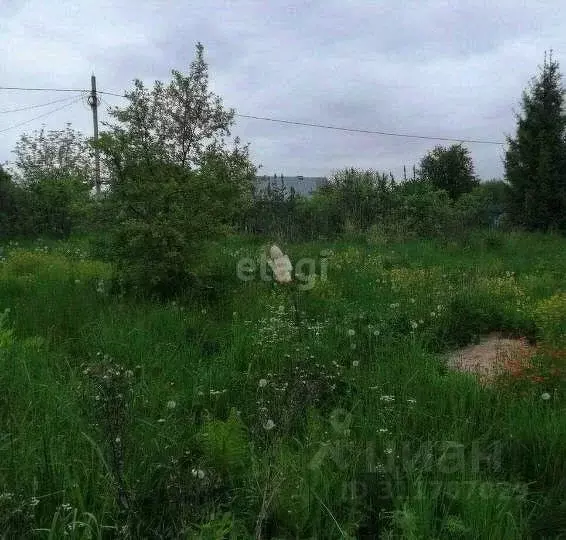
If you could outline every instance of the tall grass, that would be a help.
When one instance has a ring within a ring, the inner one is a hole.
[[[309,243],[283,246],[293,261],[305,256],[318,260],[328,250],[328,278],[299,294],[299,326],[290,292],[271,281],[236,279],[236,262],[243,256],[256,256],[260,246],[243,238],[232,238],[204,254],[201,271],[216,286],[217,296],[186,297],[160,304],[129,300],[109,294],[110,266],[90,258],[84,242],[5,246],[0,272],[0,310],[10,308],[0,319],[0,527],[5,538],[396,538],[501,538],[558,537],[565,534],[566,442],[563,363],[565,241],[559,237],[492,233],[449,242],[435,241],[388,245]],[[541,346],[537,362],[541,373],[554,361],[557,367],[552,378],[502,381],[492,387],[481,387],[472,375],[447,371],[442,354],[494,330],[528,336]]]

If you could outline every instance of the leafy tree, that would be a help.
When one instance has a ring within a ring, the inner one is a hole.
[[[448,147],[437,146],[422,159],[420,165],[420,179],[430,182],[437,189],[444,189],[449,195],[452,200],[456,200],[463,194],[471,191],[479,182],[475,175],[472,160],[468,150],[460,144],[455,144]]]
[[[489,227],[495,226],[499,221],[507,208],[507,200],[508,186],[504,181],[494,179],[479,184],[470,192],[465,194],[459,199],[455,205],[455,209],[458,217],[464,229],[468,230],[472,228]]]
[[[223,137],[229,135],[235,111],[223,109],[221,99],[208,90],[208,69],[203,57],[203,45],[196,45],[196,56],[186,76],[173,69],[171,81],[166,85],[158,80],[150,92],[139,79],[134,82],[134,90],[125,94],[129,102],[125,108],[115,108],[109,112],[116,121],[100,136],[100,146],[111,171],[109,203],[114,220],[112,231],[113,256],[117,265],[119,278],[125,287],[144,293],[155,293],[161,296],[176,293],[191,282],[197,257],[204,241],[224,233],[250,202],[255,169],[249,159],[247,146],[241,146],[237,137],[231,149],[225,143]]]
[[[73,129],[69,123],[64,130],[51,130],[46,132],[44,128],[29,135],[24,133],[16,144],[14,151],[16,157],[14,174],[16,181],[27,185],[35,183],[45,179],[59,179],[70,178],[77,179],[92,188],[93,153],[88,141],[81,132]]]
[[[127,145],[129,154],[136,153],[149,157],[157,156],[161,159],[188,168],[198,167],[203,157],[209,150],[222,146],[222,136],[230,136],[230,128],[234,122],[234,109],[224,109],[221,98],[208,90],[209,82],[208,67],[204,60],[204,47],[199,42],[196,46],[196,56],[190,67],[188,75],[172,69],[172,79],[166,87],[161,81],[156,81],[152,90],[147,89],[141,80],[134,80],[134,90],[125,94],[130,103],[126,108],[112,108],[109,113],[117,120],[119,124],[106,124],[110,129],[110,133]]]
[[[343,217],[343,225],[358,231],[365,230],[383,215],[389,211],[391,203],[391,192],[394,181],[386,175],[372,170],[362,171],[350,168],[336,172],[331,179],[330,184],[320,191],[327,195],[333,195],[340,208],[340,212]]]
[[[431,182],[416,179],[404,182],[396,186],[393,219],[401,230],[408,236],[425,237],[427,238],[444,234],[452,216],[452,203],[447,190],[435,187]]]
[[[22,192],[19,197],[21,205],[17,228],[24,234],[49,234],[66,238],[73,228],[79,226],[84,219],[90,204],[89,192],[92,186],[91,172],[93,168],[92,151],[88,141],[82,133],[73,129],[68,123],[66,129],[46,131],[42,128],[31,135],[23,134],[17,143],[14,151],[16,158],[13,173],[15,181]]]
[[[52,178],[41,178],[23,188],[26,193],[32,224],[31,234],[46,234],[58,237],[67,238],[71,233],[73,229],[79,229],[87,213],[90,203],[88,186],[81,180],[75,177],[56,176]]]
[[[14,224],[13,222],[16,216],[15,189],[12,179],[9,173],[0,165],[0,236],[7,236],[14,233]]]
[[[558,62],[552,60],[552,55],[547,60],[546,56],[539,76],[532,80],[529,90],[522,93],[522,114],[517,114],[517,130],[515,138],[507,137],[508,147],[505,157],[505,176],[510,185],[509,196],[509,212],[511,220],[516,224],[531,230],[566,229],[566,114],[564,110],[564,97],[565,91],[562,85]]]

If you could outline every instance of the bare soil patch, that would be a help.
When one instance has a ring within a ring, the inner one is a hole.
[[[516,339],[505,337],[498,333],[493,333],[482,338],[478,344],[471,345],[453,352],[448,357],[447,362],[449,368],[463,372],[469,372],[477,375],[481,383],[485,384],[491,382],[497,377],[505,373],[517,374],[530,365],[530,360],[536,351],[536,347],[523,338]]]

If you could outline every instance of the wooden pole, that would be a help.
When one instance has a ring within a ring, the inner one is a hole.
[[[97,144],[98,140],[98,117],[97,113],[98,105],[98,100],[96,86],[96,78],[94,74],[91,77],[91,90],[90,103],[93,113],[93,127],[94,131],[95,153],[95,187],[97,196],[99,196],[101,192],[100,169],[100,156]]]

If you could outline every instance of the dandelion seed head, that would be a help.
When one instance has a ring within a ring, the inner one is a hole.
[[[191,474],[195,477],[202,480],[205,476],[205,472],[201,469],[197,469],[193,468],[191,471]]]
[[[275,424],[273,420],[272,419],[268,419],[263,425],[263,428],[267,431],[268,431],[272,430],[275,426]]]

